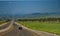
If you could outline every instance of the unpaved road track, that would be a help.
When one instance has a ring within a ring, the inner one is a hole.
[[[15,25],[14,26],[13,30],[8,33],[2,36],[36,36],[31,32],[29,31],[24,29],[20,30],[19,31],[19,26]]]
[[[59,36],[57,35],[53,35],[48,33],[42,32],[37,32],[35,33],[27,29],[23,29],[24,27],[21,29],[23,30],[19,30],[19,27],[22,27],[20,26],[18,26],[16,23],[12,22],[15,24],[11,24],[14,26],[10,28],[13,28],[12,30],[10,29],[11,31],[5,34],[0,35],[1,36]],[[40,35],[35,34],[38,33]]]

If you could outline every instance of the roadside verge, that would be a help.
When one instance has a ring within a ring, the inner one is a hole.
[[[22,28],[27,30],[28,31],[34,32],[32,33],[36,36],[58,36],[60,35],[53,34],[46,32],[42,31],[38,31],[30,29],[16,22],[15,21],[16,24],[22,27]]]

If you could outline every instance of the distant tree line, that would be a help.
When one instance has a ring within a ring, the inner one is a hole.
[[[18,19],[18,21],[44,21],[42,22],[47,21],[59,21],[60,23],[60,18],[41,18],[39,19]]]

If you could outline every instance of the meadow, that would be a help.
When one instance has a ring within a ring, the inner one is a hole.
[[[18,23],[22,24],[24,26],[34,30],[42,31],[51,33],[60,35],[60,22],[55,21],[45,22],[33,21],[18,21]]]
[[[1,20],[0,23],[0,25],[7,22],[6,20]]]

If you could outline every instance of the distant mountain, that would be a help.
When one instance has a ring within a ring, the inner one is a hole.
[[[45,12],[47,13],[32,13],[32,15],[40,15],[38,14],[43,15],[60,15],[60,12],[47,12],[49,13]]]
[[[0,14],[0,17],[3,16],[6,18],[9,18],[7,17],[8,15],[11,19],[11,17],[16,18],[41,18],[42,17],[47,18],[51,17],[49,18],[55,17],[60,18],[60,12],[47,12],[49,13],[45,12],[47,13],[36,13],[24,14],[14,14],[16,15],[10,14]]]
[[[48,13],[36,13],[26,14],[21,17],[24,18],[35,18],[46,17],[52,17],[50,18],[55,17],[60,18],[60,12],[52,12]]]
[[[11,18],[12,18],[12,14],[5,14],[1,13],[3,14],[0,13],[0,20],[5,20]]]

